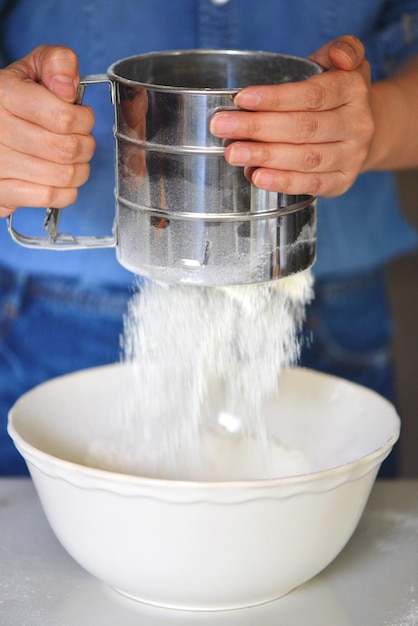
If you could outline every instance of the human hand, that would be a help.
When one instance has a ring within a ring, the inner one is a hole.
[[[239,91],[233,102],[244,111],[224,111],[214,114],[210,124],[210,130],[215,136],[234,141],[226,147],[225,158],[231,165],[244,166],[247,178],[256,186],[264,189],[290,194],[309,194],[330,197],[340,195],[349,189],[360,172],[367,156],[374,132],[374,124],[369,101],[370,81],[369,65],[364,56],[364,47],[358,39],[352,36],[344,36],[329,43],[309,57],[324,68],[324,72],[300,82],[266,86],[251,86]]]
[[[74,106],[78,81],[78,62],[75,53],[68,48],[43,45],[37,48],[24,58],[0,71],[0,218],[9,215],[19,206],[49,207],[61,208],[73,203],[77,196],[77,188],[85,182],[89,175],[89,163],[95,148],[95,142],[91,133],[94,125],[94,114],[88,106]]]

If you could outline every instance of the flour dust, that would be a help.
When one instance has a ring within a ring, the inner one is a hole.
[[[276,393],[281,369],[297,364],[301,349],[300,331],[304,320],[306,304],[313,298],[313,280],[310,270],[292,276],[265,283],[226,287],[200,287],[164,284],[152,281],[146,282],[132,299],[126,317],[122,343],[123,359],[129,365],[120,428],[121,438],[111,443],[94,441],[88,450],[89,463],[102,468],[144,476],[184,480],[229,480],[274,477],[307,472],[307,461],[299,450],[290,450],[268,436],[262,413],[263,403]]]

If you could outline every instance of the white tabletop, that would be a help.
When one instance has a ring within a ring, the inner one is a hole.
[[[159,609],[141,604],[118,595],[79,567],[59,544],[45,518],[32,483],[29,479],[4,479],[0,480],[0,626],[261,626],[418,626],[418,481],[377,481],[363,517],[352,539],[335,561],[318,576],[286,596],[274,602],[247,610],[212,613],[192,613]]]

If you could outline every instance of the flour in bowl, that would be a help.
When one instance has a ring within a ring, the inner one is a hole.
[[[301,452],[287,449],[281,443],[268,438],[261,409],[266,400],[276,394],[280,371],[297,363],[300,352],[300,333],[306,306],[313,296],[313,280],[310,270],[292,276],[265,283],[217,288],[162,284],[154,281],[148,281],[130,301],[122,344],[124,360],[129,364],[129,373],[123,393],[124,407],[117,439],[110,442],[93,441],[88,451],[87,463],[101,468],[153,477],[187,480],[228,480],[274,477],[308,472],[308,464]],[[229,416],[229,425],[236,424],[233,428],[222,425],[222,417]]]

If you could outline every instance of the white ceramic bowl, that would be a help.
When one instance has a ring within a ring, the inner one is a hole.
[[[283,373],[280,380],[280,399],[264,408],[269,432],[289,447],[301,449],[308,457],[314,469],[312,473],[284,478],[235,482],[184,482],[145,478],[103,471],[83,465],[88,441],[110,431],[123,386],[124,366],[114,365],[83,371],[49,381],[22,396],[10,411],[8,431],[27,463],[50,525],[66,550],[89,572],[123,594],[148,603],[175,608],[202,610],[221,610],[255,605],[280,597],[317,574],[333,560],[350,538],[361,516],[380,465],[399,436],[400,421],[392,405],[372,391],[337,378],[298,368]]]

